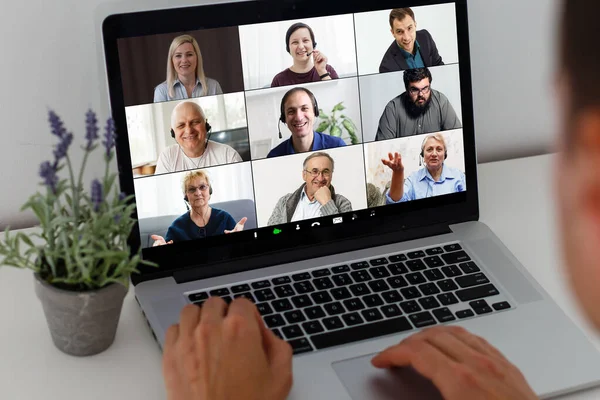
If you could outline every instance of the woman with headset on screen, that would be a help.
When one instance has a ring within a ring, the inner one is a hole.
[[[173,100],[177,100],[210,95],[222,94],[223,92],[218,81],[205,76],[202,57],[198,43],[191,35],[181,35],[173,39],[168,52],[166,81],[158,85],[154,90],[154,102],[161,102]]]
[[[228,234],[234,232],[242,231],[247,218],[243,217],[237,224],[231,215],[227,212],[223,210],[211,207],[209,203],[213,190],[208,176],[203,170],[196,170],[188,173],[184,176],[182,186],[184,198],[188,211],[179,217],[170,225],[164,238],[159,235],[152,235],[151,237],[154,241],[153,246],[168,244],[181,241],[198,239],[221,234]]]
[[[300,84],[329,80],[339,78],[333,67],[327,64],[328,59],[324,54],[315,49],[317,44],[312,29],[307,25],[303,23],[295,23],[287,30],[286,37],[286,51],[293,57],[293,65],[276,75],[272,80],[271,87]]]
[[[388,159],[382,159],[382,163],[392,169],[392,178],[389,190],[385,194],[385,204],[391,204],[446,194],[466,191],[466,181],[464,173],[454,168],[448,166],[443,163],[447,157],[447,147],[443,137],[440,133],[426,136],[422,143],[420,152],[421,162],[425,166],[412,173],[408,178],[404,179],[404,168],[400,154],[388,154]]]

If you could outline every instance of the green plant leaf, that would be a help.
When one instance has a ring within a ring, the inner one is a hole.
[[[330,126],[330,122],[328,121],[324,121],[320,123],[316,130],[318,132],[322,132],[320,133],[326,132],[326,131],[329,127]]]
[[[337,125],[333,125],[335,126],[332,126],[330,134],[332,136],[341,137],[342,133],[342,131]]]
[[[333,111],[341,111],[345,109],[346,108],[342,103],[344,102],[340,102],[334,106]]]

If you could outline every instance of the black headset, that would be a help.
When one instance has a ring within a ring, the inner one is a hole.
[[[419,163],[420,167],[422,165],[424,158],[424,146],[427,140],[431,138],[435,138],[434,136],[430,135],[426,137],[425,138],[422,143],[421,148]],[[447,148],[445,142],[444,143],[444,160],[448,159],[447,158]]]
[[[285,117],[285,112],[284,107],[287,100],[292,94],[296,92],[301,91],[305,92],[310,98],[313,106],[313,111],[315,118],[319,116],[319,109],[318,104],[316,98],[313,93],[309,90],[305,88],[301,87],[295,87],[286,92],[282,99],[280,106],[280,116],[278,124],[279,136],[280,140],[283,137],[279,128],[279,122],[284,123],[286,122]]]
[[[206,131],[208,134],[206,141],[207,143],[210,136],[211,131],[210,133],[212,127],[211,126],[208,122],[209,121],[205,120],[205,127]],[[172,139],[173,138],[175,138],[175,133],[173,129],[171,127],[170,131]]]

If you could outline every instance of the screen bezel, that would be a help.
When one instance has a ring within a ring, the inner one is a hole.
[[[358,218],[350,223],[334,224],[327,217],[301,222],[306,225],[320,220],[319,229],[305,229],[298,231],[282,225],[283,234],[271,235],[272,226],[235,234],[235,240],[226,235],[154,248],[143,249],[143,258],[158,263],[159,268],[141,266],[139,275],[132,276],[133,283],[168,276],[179,270],[200,267],[206,272],[200,276],[222,274],[250,268],[220,268],[207,274],[207,267],[232,263],[253,265],[257,268],[275,262],[291,262],[300,257],[295,249],[303,248],[312,250],[300,252],[305,256],[320,253],[316,248],[324,246],[330,254],[342,251],[352,242],[351,249],[361,242],[366,247],[404,238],[412,238],[411,231],[419,232],[428,227],[443,227],[455,223],[477,220],[479,216],[476,158],[467,9],[467,0],[379,0],[367,2],[352,0],[341,3],[325,3],[312,0],[269,0],[206,5],[111,15],[104,20],[102,27],[111,110],[117,132],[122,133],[116,137],[116,151],[121,189],[125,194],[135,194],[126,120],[117,41],[121,38],[231,26],[363,12],[407,6],[413,7],[440,4],[455,3],[456,16],[464,148],[465,170],[468,191],[398,204],[360,210],[341,216],[351,219],[353,214]],[[137,223],[128,239],[133,253],[141,246]],[[247,262],[252,258],[259,258],[259,261]]]

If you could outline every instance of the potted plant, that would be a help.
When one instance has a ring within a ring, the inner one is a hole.
[[[73,166],[68,152],[74,135],[66,130],[62,121],[53,111],[49,111],[50,131],[58,140],[53,152],[54,160],[43,162],[40,167],[43,189],[32,195],[21,209],[31,209],[39,221],[39,230],[30,237],[21,232],[12,235],[8,227],[0,243],[0,255],[5,256],[0,264],[29,269],[34,272],[36,293],[41,301],[54,344],[65,353],[81,356],[96,354],[108,348],[114,340],[121,309],[128,287],[130,274],[136,272],[139,264],[151,264],[142,260],[139,251],[132,255],[126,241],[135,223],[133,216],[135,204],[131,201],[133,196],[125,196],[119,192],[116,182],[116,174],[109,172],[109,166],[114,156],[114,122],[108,119],[100,147],[98,125],[95,113],[90,110],[86,114],[86,132],[82,164],[78,171]],[[83,174],[90,155],[97,148],[102,149],[105,166],[103,179],[93,179],[89,192],[83,188]],[[60,172],[66,172],[67,177],[60,177]]]
[[[344,110],[345,108],[342,101],[335,105],[329,115],[325,114],[323,110],[319,108],[319,119],[321,120],[316,132],[327,133],[332,136],[342,137],[345,130],[352,144],[359,144],[360,141],[356,133],[357,129],[353,121],[344,114],[337,115],[336,113]]]

